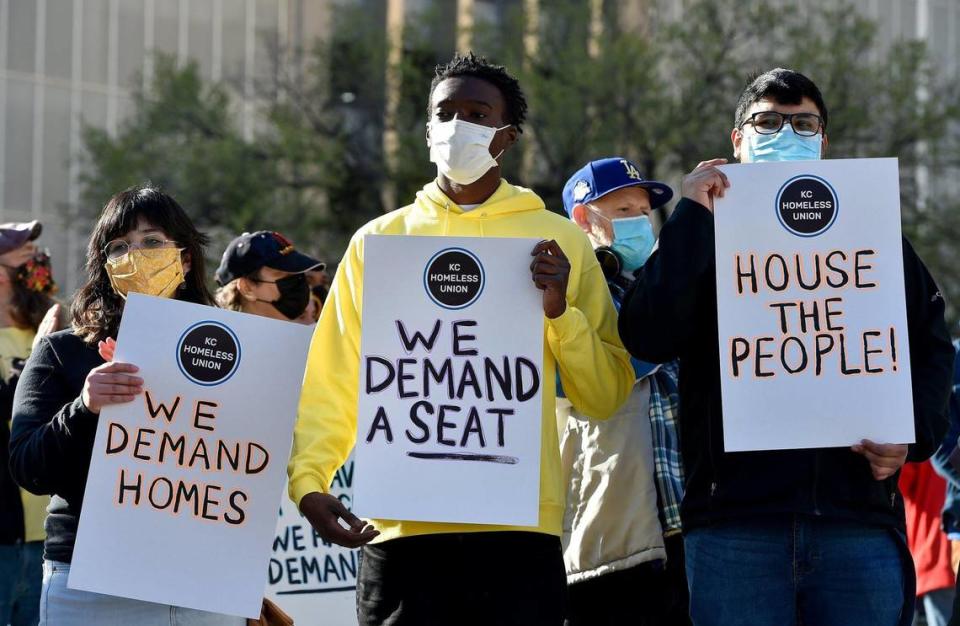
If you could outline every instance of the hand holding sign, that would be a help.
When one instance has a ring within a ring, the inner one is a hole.
[[[92,413],[99,414],[104,406],[130,402],[143,392],[143,379],[132,375],[140,370],[132,364],[116,362],[109,362],[90,371],[86,379],[82,394],[82,402]]]
[[[895,474],[906,462],[908,451],[908,446],[904,444],[878,444],[866,439],[851,447],[854,452],[862,455],[869,461],[872,474],[875,480],[884,480]]]
[[[99,354],[103,360],[108,362],[113,361],[116,347],[116,343],[115,339],[108,337],[106,340],[98,342],[98,350]]]
[[[356,548],[368,543],[381,533],[370,525],[365,523],[350,512],[336,496],[313,491],[302,498],[300,508],[302,513],[324,540],[329,541],[348,548]],[[340,523],[342,518],[350,527],[345,529]]]
[[[700,162],[697,166],[689,175],[685,176],[682,182],[682,193],[683,197],[690,199],[713,211],[713,197],[723,198],[725,190],[730,186],[727,176],[715,166],[727,164],[727,159],[718,158],[707,161]]]
[[[550,240],[544,240],[537,244],[531,254],[535,257],[530,267],[534,282],[539,289],[543,290],[543,306],[545,315],[551,319],[559,317],[566,309],[566,293],[570,267],[569,261],[556,241]]]

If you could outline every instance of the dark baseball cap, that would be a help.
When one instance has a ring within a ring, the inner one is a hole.
[[[42,225],[37,221],[22,223],[10,223],[0,224],[0,254],[5,254],[18,248],[30,241],[36,240],[40,235],[42,231]]]
[[[270,231],[258,231],[254,233],[245,233],[234,239],[226,248],[215,276],[218,284],[223,286],[236,279],[249,275],[266,266],[277,270],[292,273],[301,273],[311,270],[322,270],[325,264],[296,250],[292,242],[281,234]]]
[[[652,208],[656,208],[668,202],[673,196],[673,190],[664,183],[643,178],[635,164],[625,158],[611,157],[592,161],[586,164],[571,177],[564,186],[562,197],[565,211],[572,216],[573,207],[578,204],[586,204],[617,190],[628,187],[640,187],[648,191]]]

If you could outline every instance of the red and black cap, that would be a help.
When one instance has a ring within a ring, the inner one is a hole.
[[[324,268],[325,264],[296,250],[292,242],[281,234],[270,231],[259,231],[254,233],[245,233],[234,239],[227,247],[215,275],[218,285],[223,286],[234,280],[249,275],[266,266],[277,270],[292,273],[301,273],[311,270],[319,270]]]

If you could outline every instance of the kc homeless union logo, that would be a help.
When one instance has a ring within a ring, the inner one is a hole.
[[[182,373],[191,381],[201,386],[213,386],[221,384],[230,379],[236,371],[241,357],[240,343],[236,335],[229,327],[217,321],[203,321],[190,326],[179,338],[177,352],[177,363]]]
[[[448,248],[438,252],[427,262],[424,274],[424,287],[432,301],[443,308],[457,310],[466,308],[478,300],[483,291],[485,276],[484,269],[478,257],[464,248]]]
[[[827,231],[834,223],[838,214],[838,201],[836,192],[826,179],[811,175],[802,175],[789,179],[779,190],[776,197],[775,209],[778,219],[785,229],[795,235],[802,237],[814,237]]]

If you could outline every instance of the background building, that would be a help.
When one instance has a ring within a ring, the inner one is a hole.
[[[82,163],[82,123],[115,132],[133,112],[132,90],[151,81],[155,51],[174,55],[181,63],[194,59],[206,79],[227,81],[236,93],[236,119],[247,137],[252,137],[257,124],[258,81],[267,80],[277,71],[275,49],[308,47],[329,32],[336,3],[331,0],[0,0],[0,221],[42,219],[47,228],[42,242],[54,251],[55,273],[67,294],[77,287],[84,255],[83,246],[91,224],[70,222],[82,195],[78,176]],[[344,0],[347,4],[360,5],[382,29],[389,54],[383,81],[386,89],[383,145],[385,158],[390,159],[394,148],[390,121],[398,77],[391,76],[389,59],[404,54],[404,23],[426,10],[439,12],[443,17],[433,39],[438,58],[469,48],[474,23],[498,23],[510,10],[542,15],[550,10],[547,0]],[[852,0],[852,4],[879,24],[879,50],[900,39],[923,39],[948,75],[960,76],[960,3],[956,0]],[[690,0],[586,0],[602,29],[600,16],[613,7],[640,32],[657,21],[680,19]],[[790,11],[816,11],[826,0],[771,0]],[[523,45],[536,48],[536,36]],[[957,187],[957,181],[933,182]]]

